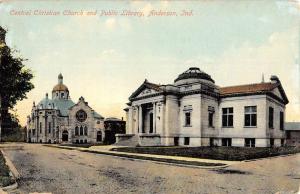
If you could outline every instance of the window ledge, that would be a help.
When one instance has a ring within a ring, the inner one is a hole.
[[[257,126],[244,126],[244,128],[257,128]]]
[[[182,127],[192,127],[192,125],[185,125]]]
[[[222,128],[234,128],[234,126],[222,126]]]

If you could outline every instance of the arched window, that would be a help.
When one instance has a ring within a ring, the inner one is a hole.
[[[81,125],[80,130],[80,135],[83,135],[83,127]]]
[[[84,130],[84,135],[87,135],[88,133],[87,127],[85,125]]]
[[[77,125],[75,128],[75,136],[78,136],[79,134],[79,129]]]

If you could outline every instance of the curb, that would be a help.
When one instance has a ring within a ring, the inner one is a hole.
[[[2,154],[4,157],[6,164],[8,167],[10,171],[10,175],[13,177],[14,183],[8,186],[0,188],[0,192],[1,190],[1,189],[6,192],[12,191],[18,188],[18,184],[17,181],[20,177],[20,174],[15,167],[11,161],[5,154],[3,150],[0,150]]]
[[[106,152],[93,150],[89,150],[85,148],[69,147],[61,146],[47,145],[43,145],[43,146],[61,149],[74,150],[90,153],[105,155],[108,155],[116,157],[125,158],[129,158],[138,161],[150,161],[161,164],[166,164],[175,166],[188,167],[192,168],[209,169],[209,170],[216,169],[226,168],[227,167],[231,165],[229,164],[222,164],[218,166],[207,166],[201,165],[200,166],[201,162],[197,162],[182,160],[170,159],[162,158],[158,158],[143,156],[126,154],[117,152],[113,153],[114,152]]]

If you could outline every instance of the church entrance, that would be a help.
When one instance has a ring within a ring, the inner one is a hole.
[[[68,141],[68,131],[66,130],[65,129],[62,133],[62,141]]]
[[[97,134],[97,142],[103,141],[102,140],[102,135],[101,131],[98,131]]]

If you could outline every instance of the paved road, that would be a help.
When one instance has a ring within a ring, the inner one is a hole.
[[[209,170],[160,164],[154,163],[150,161],[137,161],[110,156],[85,153],[74,150],[67,150],[47,147],[36,144],[4,144],[4,151],[13,162],[20,173],[22,177],[19,182],[19,187],[20,193],[39,192],[51,192],[56,194],[65,193],[131,193],[199,193],[275,193],[279,191],[297,191],[299,187],[300,177],[300,154],[296,155],[242,163],[230,167],[225,170]]]

